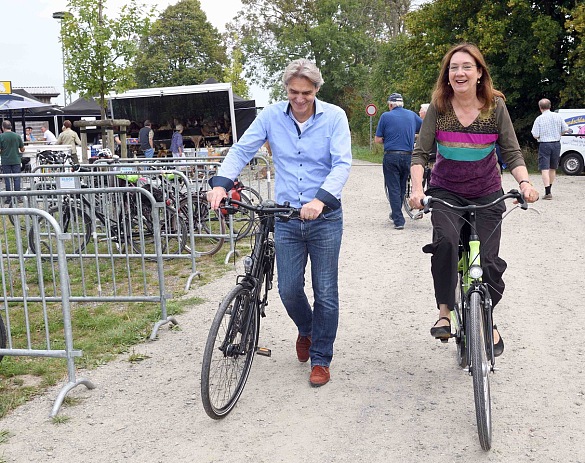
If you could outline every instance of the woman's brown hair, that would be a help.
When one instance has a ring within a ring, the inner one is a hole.
[[[478,70],[482,70],[482,75],[477,84],[477,96],[479,100],[483,104],[482,111],[489,109],[495,105],[495,97],[500,97],[505,100],[504,94],[493,87],[493,82],[484,58],[477,46],[469,43],[462,43],[452,47],[443,58],[439,75],[433,92],[432,99],[438,113],[444,113],[451,107],[451,103],[454,93],[449,81],[449,71],[450,61],[453,55],[458,52],[463,52],[468,54],[474,59]]]

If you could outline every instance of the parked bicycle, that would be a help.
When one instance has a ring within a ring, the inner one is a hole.
[[[300,209],[291,208],[288,204],[280,205],[268,200],[256,207],[245,202],[227,198],[223,206],[228,213],[235,213],[243,208],[252,212],[259,218],[259,224],[254,233],[254,242],[250,256],[244,258],[244,274],[237,277],[236,285],[223,299],[212,323],[205,346],[201,374],[201,393],[203,405],[206,412],[212,419],[221,419],[231,412],[242,393],[250,372],[255,354],[271,356],[271,350],[258,346],[260,318],[265,316],[265,308],[268,303],[268,293],[272,286],[275,258],[275,247],[273,237],[275,219],[288,220],[299,217]]]
[[[423,211],[417,209],[413,209],[410,205],[409,201],[412,188],[410,173],[407,179],[405,194],[403,201],[403,208],[407,215],[412,219],[421,219],[423,216]],[[432,165],[426,165],[424,169],[422,186],[424,191],[429,185],[431,177]]]
[[[491,394],[488,374],[495,371],[495,362],[493,332],[492,301],[488,285],[482,281],[483,270],[480,259],[480,240],[476,230],[476,211],[493,207],[506,199],[514,199],[518,201],[518,206],[525,210],[529,207],[521,193],[516,190],[510,191],[489,204],[483,205],[455,206],[439,198],[427,197],[423,200],[425,214],[431,211],[433,203],[439,203],[453,210],[467,212],[466,222],[460,243],[460,260],[458,266],[458,281],[455,298],[455,307],[451,314],[452,337],[454,338],[457,348],[457,359],[459,366],[467,370],[473,379],[474,398],[479,439],[482,449],[487,450],[491,449],[492,433]],[[448,214],[449,211],[434,211]],[[448,342],[448,338],[440,341]]]

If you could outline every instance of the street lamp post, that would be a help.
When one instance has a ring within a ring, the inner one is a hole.
[[[63,77],[64,102],[64,106],[67,106],[71,101],[68,93],[65,87],[66,79],[66,72],[64,54],[64,46],[62,36],[62,21],[68,13],[63,11],[53,13],[52,17],[60,21],[61,31],[60,36],[61,34],[61,41],[62,55]]]

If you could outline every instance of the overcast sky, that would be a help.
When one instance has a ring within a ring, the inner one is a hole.
[[[54,102],[63,105],[63,73],[61,47],[59,40],[59,21],[52,18],[52,13],[64,10],[67,4],[67,0],[2,0],[0,31],[0,81],[11,81],[14,88],[52,86],[62,94]],[[220,31],[224,31],[226,23],[232,19],[242,7],[240,0],[200,0],[203,10],[207,15],[208,20]],[[252,97],[256,99],[256,104],[260,106],[267,104],[268,92],[252,86]],[[164,10],[168,5],[176,3],[178,0],[154,0],[146,3],[156,5],[159,12]],[[124,4],[125,0],[107,0],[106,4],[111,11],[116,5]]]

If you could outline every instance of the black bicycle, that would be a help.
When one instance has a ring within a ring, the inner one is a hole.
[[[270,349],[258,347],[260,318],[265,316],[265,308],[268,303],[268,292],[271,288],[274,273],[275,249],[273,234],[276,217],[282,220],[288,220],[299,216],[300,210],[291,207],[287,204],[279,205],[268,199],[258,206],[253,206],[245,202],[227,198],[223,207],[230,213],[235,213],[243,208],[247,209],[254,213],[259,222],[254,233],[254,242],[251,255],[244,258],[244,274],[237,277],[236,285],[223,299],[212,323],[204,350],[201,375],[201,393],[203,405],[206,412],[212,419],[220,419],[228,415],[236,404],[244,388],[250,372],[255,354],[271,356]]]
[[[451,337],[455,339],[457,350],[457,360],[460,367],[466,369],[473,378],[474,397],[479,439],[482,449],[487,450],[491,449],[492,433],[491,396],[489,380],[489,373],[495,371],[495,361],[493,335],[492,302],[488,285],[482,281],[483,271],[480,260],[480,240],[476,230],[476,211],[490,208],[507,199],[515,199],[524,211],[529,207],[518,190],[511,190],[492,202],[484,205],[455,206],[439,198],[427,197],[423,200],[425,213],[431,212],[433,203],[439,203],[453,210],[466,212],[466,223],[463,229],[459,247],[458,282],[456,289],[454,309],[451,313]],[[450,211],[434,211],[448,214]],[[447,342],[448,338],[440,341]]]

